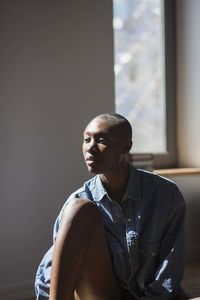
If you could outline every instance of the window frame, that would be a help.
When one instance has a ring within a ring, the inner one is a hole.
[[[159,154],[153,155],[154,159],[154,163],[153,161],[154,168],[164,168],[177,167],[177,134],[176,117],[177,113],[176,108],[176,29],[176,0],[163,0],[164,30],[164,40],[165,74],[165,92],[166,114],[166,136],[167,152],[164,154]]]
[[[149,153],[149,157],[153,160],[152,165],[153,169],[172,168],[177,167],[177,142],[176,109],[176,29],[176,0],[162,0],[163,17],[164,43],[164,82],[165,96],[166,118],[166,141],[167,149],[166,153],[160,154],[155,154]],[[142,153],[129,153],[129,159],[134,165],[134,160],[142,156]],[[144,156],[148,156],[148,154],[144,154]],[[138,167],[140,162],[137,162]]]

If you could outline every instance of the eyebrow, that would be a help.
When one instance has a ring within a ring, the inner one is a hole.
[[[95,133],[94,131],[85,131],[84,130],[83,135],[86,134],[90,135],[93,134],[93,135],[98,137],[99,136],[107,136],[108,134],[108,132],[99,132]]]

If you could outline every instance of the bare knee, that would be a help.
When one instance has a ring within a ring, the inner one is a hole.
[[[83,198],[74,198],[66,207],[63,213],[62,220],[63,223],[73,222],[74,224],[78,223],[79,227],[82,226],[89,226],[93,225],[97,223],[101,223],[101,218],[100,213],[96,205],[90,200]]]

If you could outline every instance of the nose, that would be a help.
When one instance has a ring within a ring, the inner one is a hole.
[[[90,142],[91,143],[88,143],[87,147],[87,151],[92,154],[93,153],[97,152],[97,142],[96,144],[95,139],[91,139]]]

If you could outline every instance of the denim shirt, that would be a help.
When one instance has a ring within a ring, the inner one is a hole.
[[[136,169],[130,165],[129,178],[125,195],[123,197],[121,206],[109,197],[102,183],[99,174],[86,182],[82,187],[71,195],[65,203],[55,223],[53,238],[53,244],[55,243],[57,233],[59,229],[62,217],[63,211],[68,203],[79,197],[89,199],[95,202],[101,213],[108,245],[113,262],[115,272],[122,287],[129,290],[132,295],[138,299],[149,300],[153,300],[157,299],[161,300],[170,299],[176,294],[180,293],[180,283],[183,275],[185,262],[184,218],[185,216],[185,203],[179,190],[173,182],[162,177],[145,171]],[[35,287],[36,289],[37,300],[49,299],[50,278],[52,259],[53,245],[46,254],[43,259],[37,271]]]

